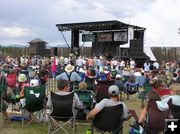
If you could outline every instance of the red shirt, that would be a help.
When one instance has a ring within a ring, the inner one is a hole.
[[[171,90],[169,89],[163,89],[157,90],[159,89],[152,89],[158,93],[160,97],[166,95],[170,95],[171,94]]]

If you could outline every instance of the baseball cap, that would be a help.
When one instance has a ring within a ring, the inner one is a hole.
[[[119,95],[120,92],[118,87],[115,85],[113,85],[109,87],[108,91],[110,95]]]

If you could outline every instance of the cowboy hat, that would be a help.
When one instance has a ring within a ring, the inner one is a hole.
[[[73,71],[74,70],[74,66],[73,66],[70,64],[69,64],[65,67],[65,71],[69,73]]]

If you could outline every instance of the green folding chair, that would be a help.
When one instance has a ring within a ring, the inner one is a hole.
[[[94,96],[92,91],[88,90],[74,90],[74,91],[78,96],[79,98],[83,103],[87,110],[88,108],[89,110],[92,108],[94,97],[92,96]]]
[[[140,94],[139,92],[138,98],[142,100],[141,105],[141,107],[145,107],[143,106],[147,103],[146,99],[147,101],[147,96],[149,92],[150,92],[152,88],[149,82],[145,82],[143,86],[143,90],[144,89]]]
[[[5,86],[7,85],[2,85],[1,83],[0,88],[0,114],[1,112],[0,118],[1,120],[0,124],[0,128],[1,130],[2,126],[6,124],[5,122],[5,118],[2,113],[2,110],[5,110],[7,107],[5,104],[3,99],[4,93],[5,92],[7,87]]]
[[[22,127],[26,127],[27,126],[34,120],[40,124],[42,121],[39,119],[37,118],[43,117],[43,121],[45,126],[46,118],[46,93],[45,95],[46,90],[46,86],[44,84],[43,86],[37,87],[24,87],[24,95],[25,103],[23,107],[22,105]],[[29,120],[28,121],[26,125],[25,124],[25,119]],[[28,118],[27,116],[28,114]]]
[[[77,123],[76,124],[84,125],[88,125],[90,124],[86,122],[86,114],[92,109],[95,102],[94,99],[94,93],[92,91],[88,90],[74,90],[74,91],[78,96],[81,102],[83,102],[84,108],[85,109],[78,110],[77,113],[76,119],[81,121]]]

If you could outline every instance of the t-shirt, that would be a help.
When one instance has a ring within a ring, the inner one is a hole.
[[[123,118],[127,118],[128,116],[128,111],[127,107],[125,103],[119,101],[115,101],[111,99],[105,99],[107,98],[104,99],[100,102],[96,104],[95,108],[96,108],[101,111],[104,107],[108,107],[115,106],[121,104],[123,105]]]
[[[180,95],[173,95],[171,96],[170,96],[164,99],[163,101],[168,102],[171,98],[172,100],[172,104],[178,106],[180,106]]]

